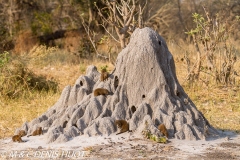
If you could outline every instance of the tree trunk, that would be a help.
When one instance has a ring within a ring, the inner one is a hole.
[[[88,8],[89,16],[89,20],[88,24],[90,25],[93,20],[93,14],[92,7],[91,0],[88,0]]]
[[[14,23],[13,14],[13,7],[14,9],[13,5],[14,7],[13,0],[10,0],[10,2],[9,7],[7,11],[8,13],[7,12],[8,16],[8,31],[11,38],[13,35],[13,27]]]
[[[181,0],[178,0],[178,16],[183,28],[184,28],[185,31],[186,29],[183,18],[182,17],[181,3]]]

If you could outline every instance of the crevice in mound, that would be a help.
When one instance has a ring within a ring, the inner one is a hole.
[[[65,121],[63,124],[63,128],[66,128],[68,121]]]
[[[167,45],[163,38],[150,28],[145,28],[141,29],[136,29],[132,35],[129,44],[119,54],[117,58],[114,70],[106,81],[100,81],[100,74],[95,66],[89,66],[86,71],[86,75],[80,76],[76,81],[75,86],[68,86],[63,90],[60,99],[48,111],[41,116],[28,123],[23,126],[26,131],[31,132],[35,127],[40,126],[46,129],[47,142],[65,142],[79,135],[84,134],[91,136],[102,135],[110,135],[116,132],[115,120],[126,120],[129,124],[129,129],[133,131],[133,134],[138,133],[144,128],[145,122],[148,122],[152,134],[159,134],[159,130],[155,127],[162,123],[166,126],[170,137],[193,140],[200,139],[205,139],[206,128],[213,134],[217,134],[217,131],[210,125],[201,112],[199,112],[194,104],[189,98],[177,80],[173,58],[167,47]],[[111,94],[94,96],[93,91],[98,88],[108,90]]]
[[[133,105],[132,107],[131,105],[131,110],[132,114],[136,111],[136,107]]]
[[[71,125],[77,128],[77,125],[75,124]]]
[[[158,41],[159,45],[161,46],[162,45],[162,41]]]
[[[80,86],[83,86],[83,82],[81,80],[80,82]]]
[[[148,110],[147,114],[150,115],[150,116],[152,119],[153,111],[150,105],[146,103],[147,108],[148,106]]]
[[[114,79],[114,90],[116,90],[119,84],[119,81],[118,76],[115,76]]]
[[[112,113],[112,111],[108,109],[105,109],[103,113],[102,115],[101,113],[101,118],[107,117],[111,117]]]

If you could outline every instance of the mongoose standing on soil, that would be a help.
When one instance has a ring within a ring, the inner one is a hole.
[[[162,134],[168,138],[168,133],[166,128],[164,124],[160,124],[158,127],[158,128]]]
[[[20,142],[18,143],[23,142],[20,135],[15,135],[12,137],[12,141],[15,142]]]
[[[123,120],[117,120],[116,119],[115,124],[119,129],[120,127],[120,132],[116,134],[116,135],[129,131],[129,125],[127,121]]]
[[[104,81],[108,79],[108,72],[107,71],[103,69],[101,72],[100,81]]]
[[[31,136],[35,136],[43,134],[42,127],[38,127],[32,134],[27,136],[27,137]]]
[[[94,96],[104,95],[108,95],[109,93],[110,92],[106,89],[102,88],[98,88],[94,90]]]
[[[22,137],[27,135],[25,131],[24,130],[20,130],[18,133],[18,135]]]

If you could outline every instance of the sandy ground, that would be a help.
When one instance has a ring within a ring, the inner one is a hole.
[[[201,140],[195,141],[180,140],[174,139],[169,139],[169,142],[165,144],[155,142],[147,139],[143,139],[140,135],[132,135],[132,133],[124,133],[119,135],[101,136],[91,137],[83,136],[79,136],[65,143],[57,143],[46,144],[45,139],[46,139],[45,135],[32,137],[21,137],[26,142],[20,143],[16,143],[12,142],[11,138],[1,139],[0,142],[0,159],[117,159],[155,159],[195,159],[193,160],[202,159],[240,159],[240,135],[232,132],[222,132],[222,136],[209,138],[205,141]]]

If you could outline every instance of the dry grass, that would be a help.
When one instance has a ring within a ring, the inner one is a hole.
[[[56,102],[60,95],[60,93],[46,93],[42,94],[37,92],[32,94],[27,98],[21,98],[12,100],[10,99],[8,100],[1,98],[0,103],[0,108],[1,112],[0,113],[0,138],[12,136],[14,133],[16,128],[20,127],[24,122],[29,121],[39,116],[43,113]]]
[[[79,76],[85,73],[87,66],[92,64],[98,67],[98,71],[103,65],[108,65],[108,69],[111,71],[115,67],[111,64],[98,59],[92,60],[85,60],[79,59],[75,56],[68,53],[64,53],[56,48],[52,48],[52,50],[48,50],[43,47],[38,50],[36,48],[32,50],[30,55],[25,55],[28,62],[28,68],[36,74],[45,76],[49,79],[55,79],[59,84],[59,89],[57,93],[49,92],[34,92],[27,97],[11,100],[12,99],[7,100],[0,97],[0,138],[12,136],[16,128],[20,127],[25,121],[29,121],[37,117],[43,113],[57,101],[63,88],[68,85],[73,85]],[[173,44],[168,43],[169,49],[173,54],[177,68],[177,74],[179,81],[184,88],[186,92],[200,111],[202,111],[205,116],[213,126],[219,129],[226,130],[240,131],[240,88],[238,85],[225,87],[223,86],[211,85],[207,86],[202,82],[189,86],[187,82],[184,81],[187,74],[186,69],[186,64],[180,60],[183,56],[184,48],[187,50],[193,50],[192,46],[182,45],[181,48]],[[239,79],[236,83],[240,84]],[[237,65],[240,66],[239,60]]]
[[[114,68],[112,64],[103,61],[97,60],[83,60],[79,59],[74,55],[64,53],[56,48],[48,48],[48,50],[45,46],[41,46],[37,49],[33,49],[32,54],[22,55],[21,59],[25,59],[23,60],[26,61],[28,67],[34,74],[44,76],[48,79],[53,79],[58,82],[59,88],[56,93],[50,92],[29,92],[29,94],[16,99],[6,99],[0,96],[0,138],[12,136],[17,128],[21,126],[24,122],[29,121],[39,116],[43,113],[49,108],[57,101],[60,96],[61,92],[65,86],[74,84],[78,77],[85,73],[87,66],[92,64],[96,66],[99,71],[102,66],[108,65],[108,69],[111,70]]]
[[[194,87],[188,87],[184,86],[185,90],[188,94],[191,99],[195,104],[200,111],[205,115],[205,117],[209,120],[210,124],[219,129],[226,130],[230,130],[240,132],[240,105],[239,107],[240,101],[240,87],[234,86],[236,87],[219,87],[215,86],[207,87],[199,86],[192,88]]]
[[[230,130],[240,132],[240,76],[236,77],[235,85],[230,85],[226,86],[217,84],[212,80],[207,84],[202,81],[196,83],[190,84],[186,81],[187,73],[187,66],[185,62],[180,59],[184,57],[184,53],[187,49],[187,51],[194,53],[194,47],[191,45],[178,45],[172,44],[169,48],[173,54],[175,61],[177,77],[178,77],[180,83],[183,87],[185,91],[193,102],[194,102],[197,107],[204,115],[208,120],[210,124],[219,129],[224,130]],[[235,65],[235,68],[238,74],[240,73],[240,62],[239,59]],[[207,79],[203,72],[202,77]],[[195,62],[194,57],[193,57],[192,61]],[[240,48],[237,49],[240,51]]]

